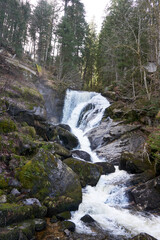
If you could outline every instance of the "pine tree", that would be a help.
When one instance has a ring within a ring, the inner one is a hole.
[[[82,66],[82,53],[84,45],[84,41],[86,28],[86,24],[84,14],[84,7],[82,3],[78,0],[70,0],[70,4],[67,5],[68,1],[65,1],[65,13],[58,27],[57,33],[59,38],[59,42],[61,45],[59,61],[59,66],[61,66],[60,72],[62,73],[58,77],[63,78],[65,74],[66,74],[72,71],[80,71]]]

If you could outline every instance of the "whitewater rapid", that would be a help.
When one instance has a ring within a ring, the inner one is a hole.
[[[85,214],[89,214],[101,227],[101,228],[119,236],[124,236],[128,237],[134,236],[142,232],[144,232],[160,240],[160,217],[156,217],[142,212],[131,211],[127,209],[129,205],[125,192],[126,188],[126,182],[130,179],[130,175],[124,171],[120,171],[116,166],[116,172],[108,175],[102,175],[99,181],[95,187],[88,186],[83,189],[83,197],[82,202],[79,207],[78,211],[72,213],[72,220],[76,225],[76,231],[82,233],[93,234],[93,231],[80,220]],[[96,154],[91,150],[89,141],[86,135],[87,132],[97,126],[102,119],[105,110],[110,104],[101,94],[93,92],[77,91],[67,90],[63,112],[63,116],[62,123],[68,124],[71,128],[73,133],[78,137],[80,144],[79,149],[88,152],[91,156],[92,162],[104,161],[104,159],[99,159]]]

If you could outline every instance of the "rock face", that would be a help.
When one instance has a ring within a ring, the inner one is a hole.
[[[23,167],[19,169],[18,177],[23,187],[30,190],[30,195],[36,197],[41,200],[44,200],[44,204],[48,207],[49,213],[61,212],[67,210],[73,210],[77,209],[82,197],[81,188],[77,175],[66,165],[59,159],[54,155],[53,155],[51,151],[49,152],[43,149],[40,149],[37,155],[31,160],[26,163]]]
[[[105,121],[103,121],[98,127],[92,130],[88,133],[87,134],[91,143],[91,146],[93,150],[97,153],[100,158],[105,158],[107,162],[118,164],[121,157],[122,152],[126,151],[135,153],[136,152],[142,149],[143,149],[143,144],[145,143],[146,137],[140,129],[140,125],[125,125],[121,123],[123,122],[113,122],[109,120]]]
[[[100,177],[102,172],[102,168],[101,167],[91,163],[85,162],[77,159],[71,158],[67,158],[69,159],[64,160],[64,164],[65,163],[79,176],[82,187],[85,187],[87,185],[95,186],[97,183]]]
[[[139,209],[144,210],[153,210],[159,208],[160,204],[160,176],[158,177],[134,187],[129,193],[129,195],[134,201],[139,208]]]
[[[42,95],[45,101],[45,107],[47,114],[46,116],[48,121],[50,121],[54,124],[56,124],[60,122],[61,120],[63,109],[65,94],[65,89],[64,89],[61,94],[56,90],[52,88],[46,84],[42,81],[38,83],[37,82],[37,87]],[[60,89],[59,90],[60,92]]]

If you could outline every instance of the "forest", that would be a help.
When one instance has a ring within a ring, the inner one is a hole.
[[[148,100],[158,95],[160,88],[159,70],[160,60],[160,7],[159,0],[112,0],[110,6],[106,11],[102,26],[100,33],[96,33],[96,22],[87,23],[85,19],[85,11],[84,6],[80,0],[63,0],[59,1],[55,0],[50,3],[44,0],[39,0],[36,6],[31,5],[28,1],[16,0],[1,0],[0,5],[0,45],[10,48],[14,51],[17,56],[22,58],[24,53],[27,53],[29,57],[45,68],[51,70],[54,80],[66,82],[70,81],[79,83],[83,89],[96,89],[98,91],[107,86],[112,88],[121,89],[124,95],[134,99],[141,94],[147,95]]]

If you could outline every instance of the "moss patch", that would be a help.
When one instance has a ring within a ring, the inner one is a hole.
[[[0,133],[7,133],[12,132],[17,130],[16,126],[14,122],[15,121],[13,121],[10,119],[1,119],[0,122]]]

